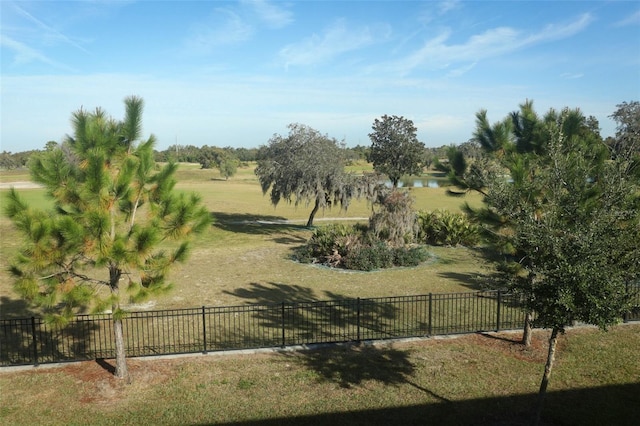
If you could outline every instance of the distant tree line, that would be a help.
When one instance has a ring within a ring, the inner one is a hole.
[[[192,145],[172,145],[163,151],[154,150],[154,160],[158,162],[180,162],[201,164],[202,168],[217,168],[216,159],[230,157],[236,160],[238,165],[254,162],[264,158],[264,154],[260,148],[234,148],[229,146],[222,148],[207,145],[200,147]],[[34,154],[46,152],[59,144],[54,141],[49,141],[42,150],[37,149],[19,152],[4,151],[0,152],[0,169],[10,170],[14,169],[25,168],[30,157]],[[470,155],[475,148],[479,150],[479,146],[472,141],[459,144],[453,144],[436,147],[425,147],[423,164],[427,168],[433,166],[438,160],[447,159],[448,151],[453,147],[457,147]],[[359,161],[372,162],[370,146],[357,145],[353,147],[344,147],[344,154],[347,165]]]

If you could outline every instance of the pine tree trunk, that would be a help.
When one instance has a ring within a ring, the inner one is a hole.
[[[554,327],[549,340],[549,344],[548,355],[543,376],[540,387],[533,426],[538,426],[540,421],[545,396],[549,380],[555,359],[555,355],[559,330],[558,327]]]
[[[116,349],[116,363],[115,376],[121,379],[125,379],[129,382],[129,377],[127,365],[123,331],[123,324],[121,319],[114,319],[114,334]]]
[[[316,198],[315,204],[313,209],[311,213],[306,226],[309,227],[310,227],[313,225],[313,221],[316,214],[319,209],[320,202],[319,198]]]
[[[123,331],[122,312],[120,312],[119,297],[119,283],[122,272],[117,265],[112,265],[109,267],[110,277],[110,288],[112,293],[115,297],[115,300],[112,305],[112,312],[114,336],[116,351],[116,363],[115,376],[121,379],[125,379],[130,382],[126,360],[126,355],[124,337]]]
[[[526,348],[531,346],[532,338],[532,325],[533,315],[531,311],[526,312],[525,320],[523,333],[522,342]]]

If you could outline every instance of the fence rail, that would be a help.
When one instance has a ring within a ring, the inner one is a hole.
[[[318,301],[166,310],[129,313],[123,320],[126,354],[131,357],[287,346],[429,336],[515,329],[522,328],[525,317],[521,301],[512,294],[499,291],[474,292],[324,301]],[[38,317],[0,320],[0,366],[22,365],[99,359],[116,357],[111,315],[79,315],[64,329],[54,329]],[[624,321],[640,320],[640,292],[634,292],[635,308],[625,315]]]

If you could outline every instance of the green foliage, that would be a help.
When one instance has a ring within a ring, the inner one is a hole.
[[[630,162],[622,159],[602,161],[582,139],[563,137],[560,126],[547,146],[546,155],[531,159],[528,168],[531,172],[523,174],[512,183],[503,179],[495,179],[488,188],[487,205],[509,221],[511,232],[502,236],[514,247],[520,267],[517,274],[506,277],[513,288],[526,294],[530,309],[535,310],[539,325],[561,329],[577,320],[605,328],[617,322],[626,308],[626,283],[637,281],[640,274],[640,250],[637,243],[640,239],[639,188],[637,180],[628,178],[632,173]]]
[[[347,269],[351,269],[365,271],[371,271],[377,269],[392,268],[394,258],[393,253],[393,249],[389,247],[382,241],[377,241],[370,245],[360,246],[353,249],[346,258],[344,264]]]
[[[366,271],[388,268],[395,266],[416,266],[428,258],[427,252],[421,247],[395,247],[379,239],[365,226],[358,224],[354,225],[330,224],[315,229],[311,238],[304,246],[299,248],[294,255],[295,259],[301,262],[314,263],[320,263],[327,266]]]
[[[369,161],[373,163],[374,168],[377,172],[388,176],[395,189],[398,185],[399,180],[405,175],[418,175],[422,173],[423,164],[425,160],[425,145],[417,139],[417,129],[412,121],[401,116],[392,116],[384,115],[379,119],[375,119],[372,126],[373,132],[369,134],[372,143],[369,155]]]
[[[29,165],[33,181],[43,185],[53,204],[53,210],[35,209],[26,204],[15,190],[9,191],[4,211],[24,238],[25,242],[13,261],[10,270],[14,278],[15,288],[22,296],[43,308],[47,318],[58,324],[78,311],[101,311],[111,306],[115,322],[121,317],[121,280],[126,282],[131,300],[139,300],[154,293],[166,291],[172,286],[166,279],[171,265],[185,260],[190,237],[208,228],[210,217],[197,195],[174,192],[176,164],[170,163],[158,169],[153,159],[154,136],[140,141],[143,101],[135,96],[125,99],[125,119],[117,122],[98,107],[93,113],[81,109],[72,115],[73,136],[30,159]]]
[[[429,258],[429,254],[425,248],[421,246],[407,246],[403,247],[393,247],[393,263],[395,266],[410,267],[417,266]]]
[[[480,227],[472,222],[463,214],[440,210],[436,211],[421,211],[417,213],[418,229],[418,240],[432,245],[450,245],[452,246],[461,245],[472,247],[478,244],[480,239]]]
[[[306,226],[312,226],[314,217],[318,209],[330,208],[334,205],[340,205],[343,210],[347,208],[352,197],[359,197],[364,190],[364,185],[358,185],[354,177],[345,173],[344,151],[336,140],[321,134],[316,130],[301,124],[289,124],[290,134],[286,137],[274,135],[266,146],[261,149],[261,157],[255,170],[264,195],[270,190],[271,203],[275,206],[282,200],[297,205],[315,203]]]
[[[239,162],[239,160],[234,153],[232,149],[228,148],[221,149],[216,147],[210,147],[205,145],[205,146],[199,149],[199,153],[197,155],[198,161],[203,169],[218,168],[222,176],[226,179],[235,175]]]

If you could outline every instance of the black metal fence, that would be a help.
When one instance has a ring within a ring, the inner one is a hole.
[[[250,305],[139,312],[131,312],[123,320],[126,354],[131,357],[287,346],[429,336],[515,329],[523,327],[525,315],[517,296],[500,291],[487,291],[395,297],[300,302],[258,305]],[[98,359],[116,357],[111,315],[79,315],[64,329],[53,329],[40,318],[8,319],[0,320],[0,366],[22,365]],[[640,320],[640,311],[634,310],[624,317],[625,321]]]

